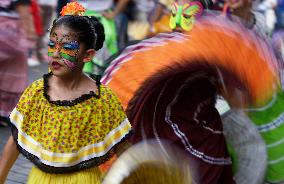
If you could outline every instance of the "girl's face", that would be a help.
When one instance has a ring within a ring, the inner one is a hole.
[[[86,50],[84,44],[80,43],[78,39],[78,38],[74,32],[67,28],[62,26],[60,26],[53,29],[50,35],[50,40],[48,44],[49,67],[54,74],[60,72],[60,73],[65,72],[76,71],[81,70],[84,63],[87,59],[91,60],[88,55]]]

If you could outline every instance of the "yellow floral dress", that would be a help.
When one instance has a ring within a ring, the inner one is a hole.
[[[99,87],[97,92],[91,92],[71,101],[51,101],[47,93],[48,87],[48,80],[52,73],[43,76],[43,78],[36,81],[29,86],[22,95],[18,104],[11,114],[10,119],[12,123],[12,133],[15,140],[21,153],[34,163],[37,167],[32,169],[30,174],[28,183],[100,183],[102,179],[102,174],[98,166],[104,163],[112,157],[115,153],[115,148],[129,136],[131,131],[131,126],[116,96],[107,86],[102,85],[97,81]]]

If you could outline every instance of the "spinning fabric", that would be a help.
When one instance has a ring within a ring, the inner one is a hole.
[[[196,183],[192,177],[194,173],[191,172],[192,164],[188,164],[190,161],[188,157],[180,150],[171,146],[166,142],[159,142],[151,140],[149,141],[144,141],[135,145],[131,147],[123,153],[113,165],[110,170],[107,174],[102,184],[138,184],[142,183],[153,184],[161,183],[166,184],[189,184]]]
[[[223,129],[220,117],[214,106],[216,101],[216,94],[223,96],[228,102],[231,107],[245,108],[260,107],[268,103],[279,88],[279,81],[276,68],[277,62],[269,47],[252,32],[237,24],[227,20],[221,17],[201,17],[190,32],[180,33],[176,32],[161,34],[126,48],[111,64],[105,72],[101,82],[106,84],[115,91],[121,101],[135,132],[132,142],[138,142],[142,140],[151,138],[171,140],[171,143],[184,148],[197,162],[198,173],[201,183],[232,183],[230,170],[230,166],[232,162],[226,149],[227,145],[223,133]],[[263,148],[264,144],[258,135],[254,134],[254,142],[250,142],[246,146],[253,144],[262,146],[259,154],[262,158],[266,158]],[[261,169],[259,176],[255,181],[259,181],[265,172]],[[249,168],[253,169],[259,166],[251,164]]]
[[[237,184],[248,184],[246,183],[254,184],[258,184],[263,183],[267,168],[267,156],[266,147],[265,143],[253,122],[245,114],[245,113],[239,110],[231,110],[222,116],[223,127],[225,136],[228,143],[230,152],[233,159],[234,177]]]
[[[191,74],[202,70],[221,82],[217,87],[230,103],[236,105],[242,105],[244,104],[234,102],[234,92],[240,92],[246,98],[249,105],[261,105],[266,103],[277,89],[278,81],[275,68],[277,62],[275,57],[270,52],[269,48],[251,32],[242,27],[224,19],[216,17],[206,17],[197,22],[192,31],[184,34],[180,33],[169,33],[160,34],[155,37],[142,41],[138,44],[127,47],[111,64],[105,72],[101,81],[111,87],[118,95],[123,105],[126,110],[131,110],[131,102],[142,93],[153,93],[155,90],[154,86],[164,79],[172,77],[176,74],[183,73]],[[151,91],[138,90],[146,86]],[[160,79],[154,82],[153,80],[158,78],[157,73],[159,73]]]

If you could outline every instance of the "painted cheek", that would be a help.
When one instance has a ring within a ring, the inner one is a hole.
[[[61,50],[60,54],[62,58],[63,63],[69,68],[72,70],[73,69],[77,67],[77,63],[78,59],[77,58],[78,50],[70,50],[62,49],[62,52]]]
[[[65,53],[61,52],[60,54],[62,58],[71,62],[77,62],[77,58],[73,56],[71,56]]]
[[[56,49],[54,48],[48,47],[48,61],[52,61],[52,56],[53,56]]]
[[[61,57],[72,62],[77,62],[77,57],[79,50],[70,50],[62,49],[60,53]]]
[[[73,69],[77,67],[77,63],[73,62],[70,61],[63,58],[62,61],[68,68],[72,70]]]
[[[56,49],[54,48],[56,47],[48,47],[48,53],[54,53]]]

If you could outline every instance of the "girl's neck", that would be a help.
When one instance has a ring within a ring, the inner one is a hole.
[[[81,71],[80,73],[72,73],[71,75],[61,76],[54,76],[53,74],[53,81],[55,85],[63,89],[70,90],[72,90],[80,88],[80,85],[82,81],[86,78],[85,73],[84,75]]]

